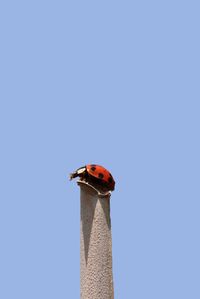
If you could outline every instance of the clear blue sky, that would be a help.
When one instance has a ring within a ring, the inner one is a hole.
[[[200,159],[199,133],[200,125],[200,88],[199,1],[1,1],[0,8],[1,47],[0,64],[0,111],[1,145],[0,232],[0,299],[50,299],[79,298],[79,190],[75,182],[68,182],[68,174],[76,168],[91,162],[101,164],[111,171],[116,181],[116,190],[112,195],[111,212],[112,220],[115,299],[178,299],[200,299],[200,244],[199,239],[200,219],[199,215],[200,205]]]

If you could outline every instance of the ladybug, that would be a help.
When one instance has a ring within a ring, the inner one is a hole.
[[[79,168],[74,172],[70,174],[70,180],[74,179],[72,178],[80,177],[80,179],[92,184],[95,184],[98,188],[98,186],[104,189],[109,191],[113,191],[115,187],[115,182],[111,174],[108,170],[103,167],[99,165],[94,164],[90,164]]]

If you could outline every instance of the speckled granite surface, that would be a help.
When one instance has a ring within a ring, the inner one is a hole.
[[[81,269],[80,273],[81,295],[81,299],[114,299],[113,290],[112,258],[112,240],[111,233],[110,210],[110,196],[100,197],[98,196],[97,192],[88,186],[80,183],[81,197],[81,204],[80,202],[81,210],[80,243],[80,259]]]

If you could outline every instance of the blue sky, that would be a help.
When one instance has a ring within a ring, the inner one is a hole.
[[[0,299],[10,299],[79,298],[79,228],[80,222],[79,190],[75,183],[68,181],[68,173],[87,163],[101,164],[111,171],[116,181],[116,189],[113,193],[111,205],[115,298],[159,299],[200,298],[200,275],[199,212],[200,206],[199,173],[200,165],[199,126],[200,90],[199,1],[5,1],[0,4],[0,34],[1,38],[0,73],[0,118],[1,142],[0,237],[1,241],[0,256]]]

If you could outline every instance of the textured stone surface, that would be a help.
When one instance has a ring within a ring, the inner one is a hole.
[[[81,292],[81,299],[114,299],[113,290],[112,261],[112,246],[111,233],[110,210],[110,199],[109,195],[102,198],[98,196],[97,192],[90,187],[80,183],[81,195],[81,216],[80,239],[80,256],[81,270],[80,274]]]

